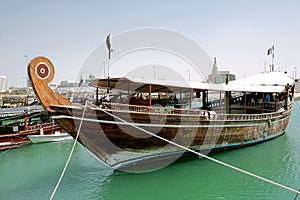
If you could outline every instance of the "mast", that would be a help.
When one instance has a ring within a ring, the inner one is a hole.
[[[107,93],[109,97],[110,83],[110,61],[112,49],[111,48],[111,30],[110,32],[107,36],[106,39],[106,43],[108,50],[108,72],[107,87]]]
[[[272,73],[274,70],[274,44],[273,46],[272,49],[273,47],[272,54]]]
[[[270,72],[273,72],[274,70],[274,44],[272,47],[268,49],[267,53],[267,57],[268,56],[272,54],[272,65],[270,67]]]

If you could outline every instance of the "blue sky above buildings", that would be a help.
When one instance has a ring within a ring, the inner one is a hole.
[[[26,1],[16,0],[5,0],[0,2],[0,74],[8,77],[10,85],[20,85],[25,84],[26,70],[26,60],[24,55],[28,55],[28,61],[36,56],[43,55],[51,59],[56,67],[56,77],[54,81],[67,80],[73,80],[77,78],[79,71],[86,58],[97,46],[105,41],[105,37],[111,29],[113,35],[133,29],[147,27],[165,28],[179,32],[190,38],[200,45],[211,58],[217,57],[219,68],[228,69],[236,73],[239,78],[264,71],[264,63],[271,64],[271,57],[266,55],[267,49],[275,44],[275,70],[286,71],[292,76],[296,67],[300,68],[300,60],[298,55],[300,51],[300,15],[299,11],[300,5],[297,1],[255,0],[251,1],[241,0],[214,0],[210,1],[198,0],[183,1],[179,0],[150,1],[146,0],[108,1],[74,1],[68,0],[58,1],[30,0]]]

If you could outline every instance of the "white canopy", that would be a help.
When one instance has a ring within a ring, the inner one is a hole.
[[[261,92],[280,92],[285,91],[285,86],[286,88],[287,84],[292,85],[294,84],[294,80],[287,75],[286,73],[282,72],[269,72],[267,73],[262,73],[249,77],[232,81],[230,81],[227,86],[226,84],[224,87],[226,91],[240,91]]]
[[[154,92],[172,91],[176,91],[176,89],[190,89],[188,88],[203,90],[228,91],[245,92],[245,91],[254,92],[284,92],[287,84],[292,85],[294,84],[294,80],[292,78],[288,77],[286,73],[282,72],[271,72],[267,73],[263,73],[259,74],[249,77],[232,81],[227,84],[215,84],[199,82],[193,82],[181,80],[173,80],[155,79],[157,80],[126,77],[116,77],[110,78],[110,87],[117,89],[125,90],[129,88],[135,90],[145,92],[149,91],[149,85],[151,85],[151,91]],[[91,84],[92,86],[99,87],[107,87],[107,79],[95,79]]]

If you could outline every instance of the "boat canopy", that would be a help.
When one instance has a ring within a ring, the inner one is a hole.
[[[228,82],[228,84],[223,83],[221,84],[214,84],[210,83],[189,81],[179,80],[169,80],[159,79],[155,80],[151,79],[146,79],[127,77],[114,77],[109,79],[109,87],[119,90],[132,90],[140,92],[149,92],[151,89],[151,92],[175,92],[181,90],[187,89],[202,90],[225,91],[244,92],[246,91],[251,92],[285,92],[287,84],[292,85],[294,84],[294,80],[287,75],[286,73],[282,72],[270,72],[268,73],[262,73],[249,77]],[[102,79],[95,79],[89,84],[94,87],[103,88],[108,88],[108,81],[107,77]]]
[[[189,82],[182,80],[169,80],[159,79],[155,80],[151,79],[133,78],[123,77],[115,77],[109,79],[109,88],[117,89],[118,90],[133,90],[139,92],[149,92],[151,86],[151,92],[155,93],[156,92],[176,92],[181,90],[200,89],[204,89],[204,90],[208,89],[210,84],[199,82],[195,83],[193,83],[197,85],[196,87],[192,86],[193,82]],[[108,87],[108,79],[106,78],[104,79],[96,79],[91,82],[90,85],[94,87],[104,88]]]
[[[294,79],[290,78],[285,72],[269,72],[267,73],[262,73],[251,76],[246,78],[240,79],[234,81],[230,81],[226,86],[225,84],[226,91],[240,91],[259,92],[282,92],[286,90],[286,86],[289,85],[291,86],[294,85]]]

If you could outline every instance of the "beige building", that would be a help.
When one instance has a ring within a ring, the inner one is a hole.
[[[211,83],[226,83],[226,79],[228,79],[228,81],[236,80],[236,78],[234,74],[230,73],[230,71],[229,70],[225,71],[219,71],[218,68],[216,58],[214,58],[214,62],[212,72],[208,77],[208,82]]]
[[[8,89],[8,80],[6,76],[0,76],[0,92],[6,92]]]

